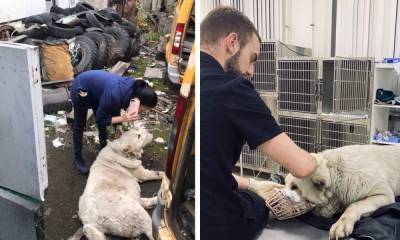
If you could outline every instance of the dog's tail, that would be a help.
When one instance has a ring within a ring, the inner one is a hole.
[[[80,240],[84,234],[83,233],[83,229],[81,226],[74,234],[74,235],[67,239],[70,240]]]

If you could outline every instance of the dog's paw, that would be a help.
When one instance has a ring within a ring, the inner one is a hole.
[[[332,239],[341,239],[349,236],[353,231],[354,226],[355,222],[353,219],[342,216],[331,228],[329,234],[329,238]]]

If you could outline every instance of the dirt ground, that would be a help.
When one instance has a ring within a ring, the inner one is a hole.
[[[60,148],[54,148],[51,143],[51,138],[46,138],[47,148],[48,174],[49,184],[46,194],[44,206],[45,220],[45,227],[46,239],[51,240],[57,240],[68,239],[81,225],[79,218],[77,215],[79,198],[83,191],[86,183],[87,177],[78,173],[72,163],[73,159],[73,149],[71,146],[64,149]],[[164,156],[157,155],[145,151],[142,160],[143,164],[146,168],[158,170],[163,170],[164,166]],[[160,181],[154,181],[141,184],[142,196],[147,197],[155,196],[160,186]],[[95,159],[96,153],[88,151],[88,149],[84,147],[83,155],[88,162],[92,163]]]
[[[71,143],[72,134],[69,129],[64,136],[65,147],[56,148],[52,145],[52,141],[57,137],[54,129],[46,130],[46,141],[49,185],[46,191],[44,206],[46,240],[65,240],[75,233],[78,228],[82,226],[77,214],[79,197],[83,192],[86,183],[87,177],[78,173],[73,164],[73,148]],[[159,123],[147,128],[153,133],[154,139],[161,136],[166,143],[156,143],[154,141],[145,148],[141,159],[144,167],[155,170],[164,170],[164,163],[167,151],[166,149],[170,124],[166,121],[159,121]],[[161,181],[154,181],[141,184],[142,196],[147,197],[155,196],[160,186]],[[95,159],[98,151],[96,147],[86,144],[84,140],[83,157],[91,164]],[[156,89],[165,91],[168,96],[173,96],[172,103],[176,98],[177,90],[171,90],[166,86],[164,81],[152,79]],[[167,114],[171,116],[173,111]],[[148,212],[151,214],[152,210]]]

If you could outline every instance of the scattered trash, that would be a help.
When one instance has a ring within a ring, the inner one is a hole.
[[[59,148],[59,147],[64,145],[60,140],[60,138],[58,137],[52,141],[52,143],[55,148]]]
[[[100,143],[99,138],[99,137],[97,134],[94,138],[96,144],[99,144]]]
[[[90,137],[88,138],[93,137],[94,137],[98,136],[98,132],[96,131],[87,131],[83,133],[84,138],[85,137]]]
[[[127,71],[128,73],[132,73],[137,71],[137,66],[135,65],[130,65]]]
[[[161,112],[163,113],[167,113],[173,108],[166,108],[166,109]]]
[[[167,148],[169,147],[164,147],[165,150],[169,149]]]
[[[44,215],[46,216],[50,216],[51,212],[51,208],[49,208],[45,210]]]
[[[65,134],[67,131],[65,128],[56,128],[56,132],[59,133]]]
[[[46,122],[50,122],[52,124],[56,124],[57,120],[57,116],[51,115],[45,115],[44,120]]]
[[[151,87],[153,87],[154,84],[148,80],[145,80],[146,83]]]
[[[58,125],[61,126],[66,126],[67,124],[67,120],[64,118],[59,118],[57,121]]]
[[[148,65],[148,66],[152,68],[156,66],[156,63],[154,62]]]
[[[57,111],[57,114],[60,115],[65,115],[65,111]]]
[[[72,217],[72,219],[74,219],[78,218],[78,215],[76,214],[75,213]]]
[[[165,67],[166,65],[167,64],[163,61],[157,61],[157,64],[161,66],[161,67]]]
[[[147,67],[145,71],[144,76],[146,78],[155,78],[162,79],[164,75],[164,69],[166,68],[153,68]]]
[[[155,91],[157,95],[165,95],[165,92],[159,91],[157,90]]]
[[[154,141],[158,143],[165,143],[164,139],[160,137],[159,137],[154,140]]]

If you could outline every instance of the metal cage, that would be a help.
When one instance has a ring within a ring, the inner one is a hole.
[[[286,116],[278,114],[278,120],[281,127],[283,131],[287,133],[290,138],[299,146],[305,150],[309,152],[315,152],[317,144],[317,118],[311,118],[304,116],[305,117]]]
[[[272,116],[276,119],[277,119],[277,97],[275,93],[264,92],[260,92],[260,96],[263,100],[266,105],[267,105],[271,112]]]
[[[276,92],[276,62],[277,58],[283,57],[304,56],[311,56],[312,52],[311,49],[292,45],[285,44],[281,42],[277,41],[263,41],[261,44],[260,54],[256,62],[253,77],[249,79],[253,84],[256,90],[260,91],[271,92]]]
[[[355,121],[349,121],[345,122],[326,120],[322,119],[321,122],[321,138],[320,151],[328,149],[336,148],[349,145],[360,144],[367,144],[369,141],[369,134],[368,125],[359,123]]]
[[[370,84],[372,81],[370,80],[371,72],[371,60],[349,59],[344,59],[342,60],[335,60],[334,86],[333,91],[334,98],[333,105],[333,109],[335,113],[366,112],[368,108],[369,98]]]
[[[249,147],[246,143],[243,147],[242,152],[241,159],[243,166],[243,168],[260,171],[260,172],[271,173],[277,173],[280,165],[273,161],[267,156],[260,151],[256,149],[251,151]]]
[[[322,106],[322,113],[331,113],[345,115],[368,115],[371,91],[372,87],[372,60],[364,59],[325,59],[322,64],[323,68],[323,75],[322,79],[323,85],[323,91],[321,92]]]
[[[282,59],[278,60],[278,67],[277,71],[278,75],[278,109],[282,111],[291,111],[317,114],[318,108],[317,102],[318,98],[318,60],[316,59],[298,58],[300,59]]]
[[[253,77],[249,79],[253,84],[256,90],[274,92],[276,87],[276,54],[277,56],[276,47],[276,42],[262,42],[259,56],[255,64]]]
[[[261,172],[270,173],[277,173],[280,165],[273,161],[260,151],[258,150],[250,150],[249,145],[245,144],[242,150],[241,161],[243,165],[243,168],[247,169],[256,170]],[[260,96],[266,105],[267,105],[271,112],[271,115],[277,120],[277,97],[275,93],[267,92],[260,92]],[[240,161],[235,165],[240,167]]]

